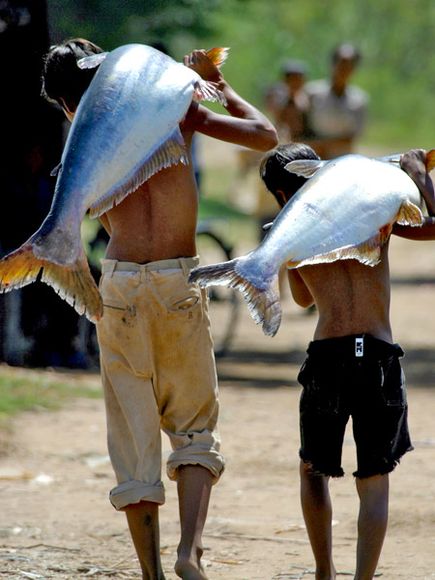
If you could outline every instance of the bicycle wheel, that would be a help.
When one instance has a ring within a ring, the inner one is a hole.
[[[222,286],[214,286],[209,288],[208,292],[209,298],[209,310],[215,355],[222,356],[229,350],[235,331],[238,322],[239,306],[239,295],[236,290]],[[197,233],[197,247],[200,260],[200,265],[206,265],[226,261],[232,259],[232,248],[223,242],[223,240],[206,226],[199,226]]]

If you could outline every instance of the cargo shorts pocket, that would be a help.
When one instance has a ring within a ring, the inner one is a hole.
[[[380,369],[382,377],[381,382],[381,392],[384,403],[389,407],[400,407],[404,408],[407,404],[406,386],[404,374],[399,361],[396,357],[391,357],[380,362]]]

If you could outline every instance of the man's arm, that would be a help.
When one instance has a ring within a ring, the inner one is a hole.
[[[288,269],[288,277],[290,288],[293,298],[298,305],[304,308],[308,308],[314,304],[314,300],[311,293],[297,269]]]
[[[411,240],[420,241],[428,241],[435,240],[435,217],[431,216],[430,217],[426,217],[424,222],[421,227],[403,226],[399,225],[396,223],[393,227],[392,233],[400,237],[406,238]]]
[[[219,68],[215,66],[207,56],[205,50],[196,50],[185,57],[184,63],[195,71],[205,80],[215,83],[226,99],[227,103],[225,107],[230,116],[213,112],[203,106],[199,106],[195,114],[192,129],[207,135],[221,140],[238,144],[255,150],[266,151],[277,145],[278,139],[276,130],[272,123],[257,109],[237,94],[224,78]]]
[[[400,161],[401,168],[406,171],[416,184],[425,201],[429,216],[425,220],[421,227],[402,226],[394,223],[392,233],[398,236],[412,240],[419,241],[426,241],[435,240],[435,209],[435,198],[434,185],[429,174],[431,163],[428,159],[426,151],[422,149],[413,149],[402,155]]]
[[[412,149],[401,156],[400,163],[401,167],[411,178],[415,183],[424,199],[428,212],[430,216],[435,216],[435,196],[434,185],[429,174],[432,164],[432,160],[428,158],[428,153],[423,149]],[[429,154],[432,155],[432,150]]]

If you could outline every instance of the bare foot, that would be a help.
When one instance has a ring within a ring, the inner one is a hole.
[[[174,568],[176,575],[184,580],[207,580],[208,578],[201,564],[199,558],[196,562],[195,559],[185,558],[179,556]]]

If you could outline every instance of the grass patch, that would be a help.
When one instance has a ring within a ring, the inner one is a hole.
[[[20,412],[39,409],[48,410],[54,410],[58,409],[71,399],[80,397],[93,398],[101,398],[100,382],[97,375],[59,373],[52,371],[38,371],[5,366],[0,366],[0,428],[6,419]]]

